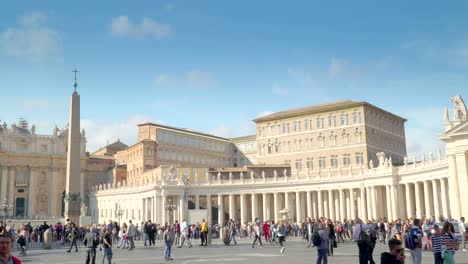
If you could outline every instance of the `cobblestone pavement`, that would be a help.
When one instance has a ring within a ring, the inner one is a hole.
[[[203,263],[249,263],[270,264],[281,263],[290,264],[315,263],[316,251],[314,248],[307,248],[302,241],[295,239],[286,241],[286,249],[284,253],[280,253],[279,246],[265,243],[263,248],[258,247],[252,248],[250,244],[252,240],[240,240],[237,246],[224,246],[218,241],[214,241],[213,244],[207,247],[198,247],[198,241],[193,241],[193,248],[173,248],[172,256],[174,260],[169,262],[163,259],[164,248],[160,242],[154,247],[145,247],[139,243],[135,251],[124,250],[113,248],[114,255],[112,263],[124,264],[125,263],[151,264],[160,263],[178,263],[182,264]],[[84,248],[80,248],[78,252],[67,253],[65,248],[60,249],[46,250],[33,249],[28,252],[28,256],[21,257],[23,263],[47,264],[58,263],[70,264],[75,263],[84,263],[86,252]],[[348,242],[338,244],[334,256],[329,258],[329,263],[358,263],[357,247],[352,242]],[[456,260],[457,264],[464,263],[468,264],[468,252],[459,251],[456,255]],[[380,263],[380,253],[386,250],[388,246],[377,244],[374,254],[376,263]],[[433,263],[432,253],[427,251],[423,253],[423,263]],[[98,251],[96,263],[101,263],[102,254]],[[409,251],[405,255],[410,256]],[[408,261],[405,263],[412,263]]]

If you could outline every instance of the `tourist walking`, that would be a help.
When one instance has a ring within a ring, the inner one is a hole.
[[[112,241],[110,229],[107,226],[104,230],[104,233],[102,241],[102,248],[103,252],[102,259],[102,264],[104,264],[106,259],[107,259],[108,264],[111,264],[112,262],[112,255],[113,257],[112,248]]]
[[[421,230],[421,226],[422,224],[420,219],[415,219],[413,220],[413,224],[405,233],[405,247],[409,249],[410,249],[411,255],[412,260],[414,264],[421,264],[422,258],[422,239],[423,235]]]
[[[173,241],[172,226],[168,226],[170,227],[167,227],[163,234],[163,240],[165,244],[165,248],[164,255],[166,261],[173,260],[171,257],[171,249]]]
[[[237,233],[236,227],[234,221],[231,219],[229,222],[229,226],[230,242],[234,241],[234,245],[237,245],[236,237]]]
[[[459,227],[461,238],[462,251],[467,252],[465,243],[467,230],[465,229],[467,229],[465,225],[465,218],[463,217],[461,217],[459,225]]]
[[[458,243],[457,239],[454,234],[454,229],[453,225],[449,222],[445,222],[443,227],[442,234],[444,241],[445,248],[445,252],[443,253],[444,263],[445,264],[454,264],[455,262],[454,253],[455,255],[455,249],[458,245]]]
[[[132,222],[132,220],[129,220],[129,223],[127,231],[127,238],[130,245],[129,250],[133,250],[135,247],[134,239],[136,235],[136,229]]]
[[[329,241],[329,245],[328,256],[333,256],[334,252],[334,248],[336,245],[336,239],[335,228],[331,220],[328,220],[328,229]]]
[[[442,236],[440,227],[436,224],[433,227],[434,233],[431,238],[433,254],[434,254],[434,264],[441,264],[443,263],[442,252],[442,246],[444,245],[444,241]]]
[[[261,242],[261,237],[259,225],[255,224],[251,224],[253,225],[252,230],[254,238],[253,242],[252,243],[252,248],[256,247],[255,246],[255,244],[258,240],[259,246],[263,248],[262,241]]]
[[[328,252],[329,236],[326,224],[324,223],[320,223],[320,230],[314,232],[313,236],[317,238],[313,238],[314,242],[314,244],[317,248],[317,255],[316,264],[328,264]],[[320,243],[318,243],[318,240],[320,240]]]
[[[189,228],[187,223],[185,219],[183,219],[181,225],[181,236],[180,243],[178,247],[181,248],[186,240],[188,247],[192,247],[192,245],[188,236],[188,228]]]
[[[356,218],[355,223],[355,225],[353,231],[353,240],[357,242],[357,244],[359,252],[359,264],[368,264],[369,260],[370,242],[369,234],[367,232],[372,228],[372,224],[364,224],[362,220],[360,218]]]
[[[75,247],[75,252],[78,252],[77,241],[79,234],[78,235],[78,230],[75,224],[73,223],[71,223],[71,228],[68,239],[69,238],[70,242],[71,241],[69,250],[66,251],[69,253],[70,253],[73,247],[74,245]]]
[[[207,246],[207,238],[208,228],[208,224],[206,220],[204,219],[202,219],[201,232],[201,246]]]
[[[277,228],[278,229],[277,233],[278,241],[281,247],[281,248],[280,252],[284,252],[285,248],[284,246],[286,234],[287,231],[285,226],[284,222],[280,222],[280,223]]]
[[[99,243],[96,232],[88,228],[83,241],[84,246],[87,248],[86,263],[87,264],[92,263],[90,264],[95,264],[96,254],[96,249]]]
[[[405,258],[404,253],[404,249],[402,246],[402,242],[399,240],[395,238],[391,238],[388,242],[389,248],[389,252],[383,252],[381,255],[381,264],[400,264],[404,263]]]

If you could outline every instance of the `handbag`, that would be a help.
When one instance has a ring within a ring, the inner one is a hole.
[[[337,242],[334,238],[333,243],[333,248],[337,248]]]

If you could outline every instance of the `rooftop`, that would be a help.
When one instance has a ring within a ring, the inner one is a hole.
[[[229,141],[229,139],[221,137],[206,133],[192,130],[184,128],[181,128],[170,126],[165,125],[149,122],[145,123],[144,123],[137,125],[140,126],[144,126],[148,125],[162,128],[172,130],[198,135],[208,137],[219,139],[225,141]]]
[[[291,117],[307,114],[319,113],[328,111],[348,108],[362,106],[368,106],[377,109],[405,122],[406,119],[387,111],[380,108],[367,102],[363,101],[343,100],[339,101],[321,104],[292,109],[287,110],[278,112],[258,118],[252,120],[257,123],[267,121],[274,120],[282,118]]]

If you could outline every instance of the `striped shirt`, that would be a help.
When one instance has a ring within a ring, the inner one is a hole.
[[[444,240],[442,236],[437,234],[434,234],[431,239],[433,248],[433,252],[436,253],[440,253],[442,249],[442,245],[444,245]]]
[[[453,242],[453,235],[448,233],[444,233],[443,236],[444,243],[445,245],[445,240],[449,240],[449,242]],[[453,248],[452,247],[448,247],[447,245],[446,250],[447,251],[453,251]]]

